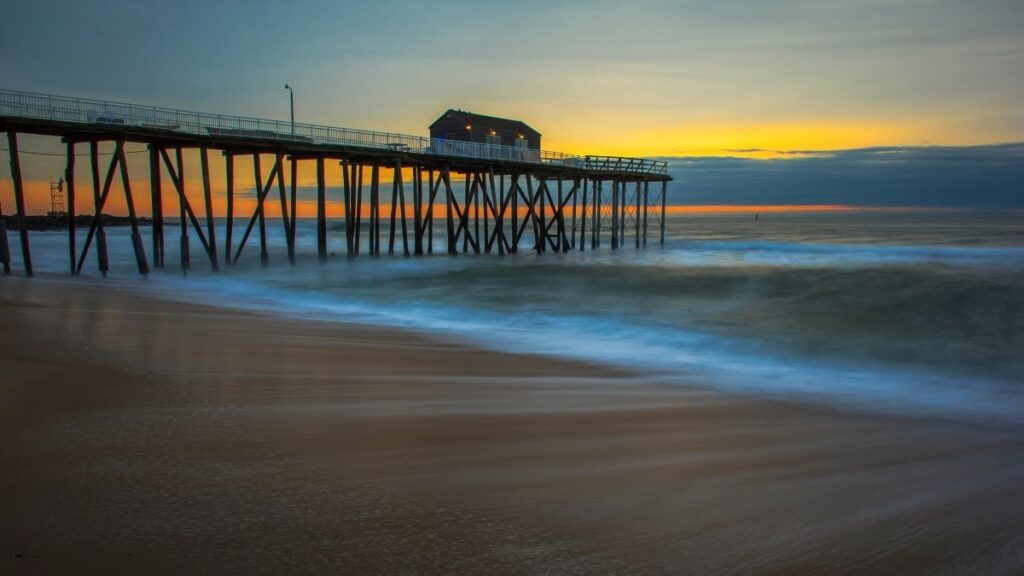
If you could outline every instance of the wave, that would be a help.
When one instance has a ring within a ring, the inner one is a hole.
[[[273,267],[261,268],[254,251],[218,275],[209,273],[199,253],[186,280],[173,268],[152,273],[148,282],[134,281],[127,231],[109,230],[114,277],[130,278],[119,284],[168,297],[312,318],[371,323],[441,334],[497,350],[559,356],[617,365],[671,381],[699,382],[719,389],[824,402],[881,412],[922,413],[1023,423],[1021,375],[1024,371],[1024,249],[1019,246],[958,246],[824,243],[762,238],[669,239],[664,248],[508,257],[365,258],[319,266],[315,264],[315,231],[300,222],[298,267],[284,265],[283,249],[273,252]],[[67,265],[66,242],[60,233],[33,234],[37,268],[63,271]],[[175,266],[174,242],[168,242],[167,263]]]
[[[396,299],[383,307],[379,299],[338,298],[317,290],[284,289],[225,278],[207,277],[199,281],[172,279],[160,282],[165,297],[206,303],[212,294],[234,307],[310,319],[355,322],[394,327],[449,337],[472,345],[500,351],[577,359],[620,367],[661,382],[708,386],[724,391],[811,402],[879,413],[923,415],[1024,425],[1019,392],[999,378],[969,377],[913,366],[895,366],[881,362],[813,358],[803,355],[768,350],[754,342],[678,326],[645,324],[613,318],[524,309],[513,313],[421,301],[402,302]]]

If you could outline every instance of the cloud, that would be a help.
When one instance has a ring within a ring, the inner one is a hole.
[[[670,172],[676,180],[669,187],[671,201],[676,204],[845,204],[865,206],[907,206],[991,209],[1024,208],[1024,143],[979,146],[876,147],[835,151],[819,150],[771,151],[784,157],[764,160],[728,156],[710,157],[667,157]],[[749,149],[734,153],[763,152]]]

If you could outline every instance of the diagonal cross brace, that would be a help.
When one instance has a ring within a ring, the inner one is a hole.
[[[87,256],[98,227],[102,219],[102,211],[105,205],[115,173],[116,169],[121,157],[119,153],[123,143],[118,142],[118,153],[113,154],[111,160],[104,182],[103,188],[96,206],[93,220],[88,231],[83,249],[76,268],[76,274],[80,274]]]
[[[232,262],[237,262],[243,250],[259,216],[260,208],[270,191],[277,173],[280,169],[280,158],[277,158],[264,186],[262,183],[256,183],[262,188],[257,199],[257,206],[246,228],[245,232],[233,259]]]
[[[161,154],[173,184],[174,184],[180,200],[184,206],[190,221],[205,251],[211,259],[215,259],[216,255],[210,253],[210,246],[201,225],[192,208],[184,191],[184,184],[180,176],[175,169],[165,148],[160,149]]]

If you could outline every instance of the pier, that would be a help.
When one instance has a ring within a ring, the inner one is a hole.
[[[132,245],[139,273],[165,266],[165,241],[172,223],[163,212],[165,192],[177,201],[182,270],[191,267],[190,236],[198,238],[202,256],[214,271],[238,261],[254,235],[258,237],[261,263],[269,264],[266,203],[279,201],[289,262],[296,263],[297,176],[300,165],[316,166],[317,256],[326,261],[333,250],[328,234],[326,162],[339,162],[344,204],[344,239],[337,240],[346,256],[391,254],[422,255],[435,252],[434,234],[442,235],[446,254],[515,254],[524,249],[538,254],[602,248],[646,248],[650,228],[663,244],[668,175],[666,162],[639,158],[576,155],[511,146],[204,113],[97,100],[0,89],[0,131],[6,132],[24,270],[30,276],[33,270],[17,135],[21,134],[59,136],[66,147],[65,179],[70,274],[80,274],[94,244],[100,273],[110,269],[102,215],[116,178],[121,182],[131,228]],[[152,230],[149,256],[143,239],[125,152],[126,143],[145,143],[148,153]],[[75,183],[77,146],[88,147],[94,218],[81,238],[75,222]],[[226,179],[226,225],[222,239],[216,231],[210,176],[211,150],[222,154]],[[256,206],[251,214],[236,214],[235,159],[252,158]],[[198,150],[202,175],[202,206],[194,206],[186,190],[183,150]],[[6,275],[12,272],[8,234],[0,206],[0,258]],[[113,143],[113,154],[101,166],[99,144]],[[270,173],[263,174],[261,158],[272,157]],[[164,175],[172,185],[164,191]],[[384,188],[390,175],[390,193]]]

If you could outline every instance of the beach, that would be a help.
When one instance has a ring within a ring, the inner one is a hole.
[[[0,279],[0,409],[2,416],[0,494],[0,573],[77,573],[330,573],[937,574],[1012,574],[1024,570],[1024,445],[1016,427],[933,418],[881,416],[712,391],[695,381],[653,383],[627,371],[586,363],[477,349],[452,340],[360,324],[299,319],[156,299],[93,281],[45,277]]]

